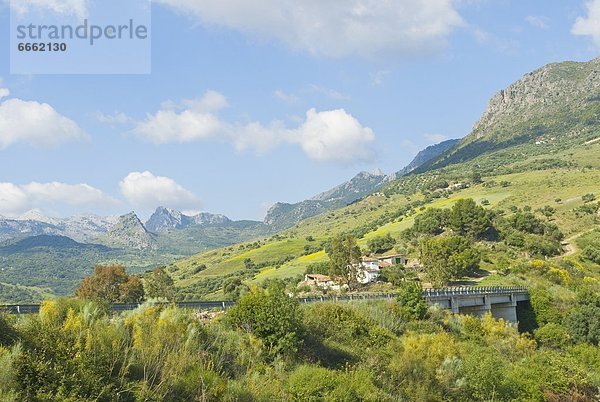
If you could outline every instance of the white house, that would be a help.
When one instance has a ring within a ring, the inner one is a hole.
[[[362,257],[362,260],[358,268],[357,273],[357,281],[362,284],[367,284],[375,281],[379,277],[380,271],[380,261],[375,258],[366,257]]]
[[[406,258],[404,255],[396,254],[395,255],[383,256],[373,258],[367,257],[363,257],[357,271],[357,279],[359,283],[366,284],[374,282],[379,278],[381,269],[399,264],[406,265]]]
[[[375,269],[365,268],[367,269],[362,269],[357,272],[357,281],[362,284],[366,284],[370,283],[375,282],[380,275],[380,272],[379,268]]]

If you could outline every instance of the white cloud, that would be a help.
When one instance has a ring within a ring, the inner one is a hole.
[[[10,183],[0,183],[0,213],[9,216],[15,216],[27,210],[29,205],[29,201],[26,193],[17,185]]]
[[[146,120],[136,125],[132,132],[137,136],[158,144],[173,142],[185,143],[217,136],[224,131],[223,123],[215,113],[219,110],[227,106],[227,100],[223,95],[215,91],[207,91],[202,98],[195,100],[184,100],[180,104],[170,101],[163,102],[162,109],[153,115],[148,114]]]
[[[462,25],[463,21],[451,0],[326,0],[265,0],[259,1],[237,0],[156,0],[161,4],[173,7],[184,15],[193,14],[203,25],[224,27],[242,32],[259,39],[276,40],[295,50],[302,50],[318,56],[333,57],[358,56],[370,58],[384,55],[398,57],[427,53],[443,48],[448,37],[455,28]]]
[[[134,134],[143,139],[157,144],[174,143],[185,143],[202,140],[222,140],[230,143],[239,151],[251,149],[261,154],[283,143],[299,145],[310,158],[317,160],[344,163],[362,162],[372,160],[376,154],[373,150],[374,134],[370,128],[363,127],[358,120],[343,109],[319,112],[314,109],[307,111],[305,119],[300,119],[298,128],[287,128],[283,122],[276,120],[267,125],[256,122],[244,124],[232,123],[222,119],[216,112],[208,111],[206,107],[180,110],[183,104],[168,103],[163,104],[163,108],[136,125],[133,130]],[[189,101],[185,102],[188,106],[204,104],[201,99],[197,102]],[[226,102],[217,102],[223,108]]]
[[[425,134],[424,137],[430,142],[436,144],[444,141],[448,139],[447,135],[431,133],[429,134]]]
[[[25,101],[18,99],[10,99],[0,103],[0,151],[18,142],[25,142],[35,146],[52,147],[70,141],[84,140],[88,137],[76,123],[55,111],[53,107],[45,103],[40,103],[33,101]]]
[[[6,88],[1,88],[0,86],[0,99],[5,98],[3,97],[8,97],[10,95],[10,91]]]
[[[104,194],[102,191],[87,184],[77,184],[73,185],[57,182],[43,183],[34,182],[22,186],[23,189],[31,198],[34,204],[49,203],[55,203],[64,204],[72,206],[86,206],[99,205],[104,206],[117,204],[116,200]]]
[[[286,140],[287,130],[282,122],[278,121],[274,121],[267,127],[258,122],[255,122],[244,125],[227,126],[224,135],[230,141],[238,151],[243,151],[249,149],[253,150],[259,154],[263,154],[279,145]]]
[[[103,207],[111,207],[117,205],[118,201],[99,190],[87,184],[77,184],[73,185],[57,182],[43,183],[33,182],[25,185],[19,185],[11,183],[0,183],[0,213],[10,216],[16,216],[34,208],[46,209],[65,206],[90,208]]]
[[[37,11],[45,12],[50,11],[57,14],[70,15],[74,15],[80,18],[87,16],[87,0],[10,0],[10,5],[13,10],[20,14],[24,14]]]
[[[180,113],[170,110],[162,110],[153,115],[147,116],[147,120],[137,125],[134,130],[135,134],[157,144],[162,144],[172,142],[186,143],[201,139],[213,137],[222,131],[222,123],[217,116],[209,113],[196,112],[192,110],[186,110]]]
[[[600,0],[591,0],[586,3],[587,12],[587,16],[577,18],[570,32],[575,35],[587,36],[591,36],[594,42],[598,46],[600,46]]]
[[[312,109],[307,112],[306,120],[293,134],[292,141],[298,142],[309,157],[319,161],[328,161],[339,162],[344,164],[369,161],[373,160],[375,156],[373,145],[375,135],[370,128],[362,126],[358,120],[342,109],[320,112]]]
[[[197,210],[201,203],[197,196],[177,183],[172,179],[167,177],[157,176],[148,171],[143,172],[130,172],[120,183],[120,188],[121,192],[128,202],[135,207],[149,210],[161,206],[187,210]]]
[[[542,16],[526,16],[525,21],[531,25],[531,26],[542,29],[547,29],[549,26],[550,19],[548,17]]]

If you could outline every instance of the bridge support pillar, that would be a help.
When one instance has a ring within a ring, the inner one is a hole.
[[[494,318],[499,319],[501,318],[509,322],[514,323],[518,322],[516,309],[517,305],[516,299],[514,295],[511,295],[511,301],[507,303],[500,303],[492,305],[491,311]]]
[[[490,312],[492,308],[489,298],[485,295],[483,299],[483,304],[479,305],[460,307],[460,314],[466,314],[479,317],[483,317],[485,314]]]
[[[458,299],[459,298],[453,297],[450,300],[450,307],[453,314],[459,314],[460,312],[460,311]]]

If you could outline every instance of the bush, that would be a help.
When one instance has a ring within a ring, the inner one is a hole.
[[[578,343],[589,343],[597,346],[600,342],[600,307],[592,305],[584,305],[574,309],[566,319],[565,324],[573,340]]]
[[[416,282],[406,282],[400,287],[400,291],[397,300],[399,304],[399,312],[402,318],[408,321],[415,320],[419,320],[425,318],[429,307],[423,296],[421,284]]]
[[[289,376],[286,389],[292,401],[377,401],[381,400],[378,394],[378,390],[373,383],[370,373],[366,370],[362,370],[358,372],[339,372],[320,367],[303,365],[295,369]]]
[[[265,290],[253,289],[241,298],[237,304],[228,312],[228,319],[232,325],[255,335],[264,342],[272,356],[279,355],[294,356],[302,342],[302,314],[297,300],[288,296],[280,286],[274,284]]]
[[[536,339],[540,345],[557,348],[562,348],[566,346],[570,343],[570,336],[566,328],[559,324],[553,323],[549,323],[539,328],[534,331],[535,340]]]

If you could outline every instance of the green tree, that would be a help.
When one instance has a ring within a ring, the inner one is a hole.
[[[399,312],[403,319],[408,320],[418,320],[422,319],[426,316],[428,309],[428,305],[423,296],[423,292],[420,282],[404,282],[400,288],[400,291],[397,297],[397,300],[399,304]]]
[[[137,303],[144,299],[144,291],[142,282],[138,277],[128,275],[123,266],[117,265],[112,266],[96,266],[93,275],[84,278],[76,292],[76,297],[87,299],[96,299],[112,303],[120,302],[127,303]]]
[[[144,300],[145,296],[144,288],[142,280],[137,276],[128,276],[127,281],[120,286],[120,294],[118,302],[127,303],[138,303]]]
[[[341,277],[351,290],[357,283],[356,273],[357,275],[357,267],[360,262],[361,252],[354,236],[350,235],[339,235],[331,239],[329,250],[330,267],[329,272],[332,277]]]
[[[302,342],[302,313],[298,301],[285,293],[284,288],[275,283],[266,290],[255,288],[243,296],[239,301],[228,313],[228,319],[233,326],[254,334],[264,342],[272,356],[279,354],[286,355],[292,355],[296,353]]]
[[[374,254],[381,253],[385,252],[392,249],[396,243],[396,241],[389,233],[383,236],[376,236],[372,238],[367,241],[367,246],[370,252]]]
[[[490,215],[484,208],[476,204],[476,202],[472,199],[460,199],[455,204],[449,214],[449,227],[457,234],[463,236],[468,236],[472,238],[481,238],[492,226]]]
[[[403,266],[399,264],[393,266],[382,268],[380,271],[380,277],[385,281],[395,286],[400,286],[407,278],[408,274]]]
[[[566,319],[565,324],[572,338],[576,342],[586,342],[597,346],[600,342],[600,308],[594,305],[584,305],[576,308],[571,313]]]
[[[468,239],[458,236],[442,238],[431,238],[423,239],[420,243],[420,257],[428,278],[434,285],[439,286],[447,285],[451,281],[459,278],[479,268],[480,256],[478,251],[472,247]]]
[[[223,291],[226,296],[231,300],[236,301],[244,294],[249,290],[248,286],[243,283],[241,277],[233,277],[235,278],[230,278],[225,281],[223,287]]]
[[[144,279],[144,287],[145,295],[149,298],[163,298],[172,301],[175,297],[174,281],[166,271],[164,267],[160,267],[155,269],[148,275]]]
[[[480,172],[474,170],[471,174],[470,178],[472,183],[475,184],[479,184],[483,182],[482,176]]]
[[[415,221],[412,230],[417,233],[435,236],[443,233],[449,222],[449,215],[450,213],[448,209],[429,208],[415,218]]]

